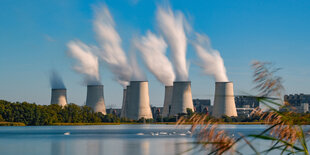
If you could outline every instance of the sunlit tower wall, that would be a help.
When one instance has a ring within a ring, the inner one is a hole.
[[[165,90],[164,103],[163,111],[162,116],[164,117],[168,117],[171,110],[172,101],[173,87],[174,86],[165,86]]]
[[[125,109],[126,103],[127,89],[123,89],[123,99],[122,103],[121,116],[120,114],[121,118],[123,118],[125,117]]]
[[[181,113],[187,113],[187,108],[192,109],[193,112],[194,110],[194,108],[192,99],[191,86],[191,82],[189,81],[176,81],[175,83],[174,81],[173,87],[172,100],[171,111],[169,115],[170,116],[174,116]]]
[[[67,105],[67,98],[66,89],[52,89],[51,94],[51,104],[56,104],[60,106],[64,106]]]
[[[127,97],[128,105],[127,103],[126,117],[130,119],[137,120],[141,118],[150,119],[154,118],[152,116],[152,115],[149,98],[149,94],[148,83],[147,81],[131,81],[130,83],[130,87],[129,92]],[[128,97],[129,95],[129,99]]]
[[[106,114],[106,109],[104,101],[104,98],[103,85],[88,85],[87,88],[87,92],[86,105],[90,107],[95,111],[93,112],[101,112],[102,114]]]
[[[231,82],[216,82],[215,85],[215,92],[213,110],[212,115],[217,118],[219,118],[223,116],[224,115],[231,117],[232,116],[237,116],[237,112],[236,109],[234,96],[233,83]]]

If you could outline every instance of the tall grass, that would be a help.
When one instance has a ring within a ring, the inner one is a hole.
[[[277,109],[283,109],[286,105],[281,98],[284,88],[282,84],[283,81],[281,77],[275,75],[279,69],[275,67],[270,63],[256,61],[252,63],[252,68],[254,69],[253,80],[255,85],[254,88],[259,94],[255,96],[258,101],[269,109],[268,111],[263,111],[259,108],[254,110],[251,115],[259,116],[261,121],[265,122],[265,124],[269,124],[267,128],[262,133],[246,135],[232,136],[224,131],[219,129],[215,119],[206,119],[207,115],[194,114],[190,119],[181,118],[176,124],[182,124],[190,122],[192,123],[191,131],[196,136],[195,148],[199,147],[201,151],[205,151],[208,154],[215,154],[232,153],[243,154],[236,149],[237,144],[241,144],[243,140],[243,145],[247,145],[253,152],[247,152],[247,154],[267,154],[277,150],[283,154],[309,154],[306,131],[302,128],[302,121],[297,121],[307,119],[301,117],[308,117],[309,115],[302,116],[298,115],[292,111],[281,111]],[[258,150],[257,146],[252,144],[255,140],[272,141],[271,145],[263,150]]]

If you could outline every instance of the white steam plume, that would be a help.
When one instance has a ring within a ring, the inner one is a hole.
[[[60,75],[54,70],[53,69],[50,73],[50,84],[52,89],[64,89],[66,88],[62,79]]]
[[[93,85],[100,84],[99,69],[98,57],[96,56],[92,53],[93,47],[91,47],[85,44],[80,41],[70,41],[67,46],[68,46],[69,50],[69,55],[77,60],[78,64],[77,62],[73,69],[79,73],[84,74],[85,77],[84,78],[86,84],[89,85]]]
[[[174,14],[171,8],[165,9],[159,7],[157,11],[157,16],[156,14],[158,24],[160,29],[168,43],[170,47],[171,51],[174,68],[176,75],[176,81],[187,81],[188,79],[188,66],[186,60],[186,53],[187,43],[186,36],[184,28],[186,28],[187,24],[182,13],[178,12]]]
[[[224,64],[224,62],[219,52],[211,47],[210,41],[208,37],[204,35],[196,34],[197,39],[195,43],[193,45],[199,58],[200,58],[201,62],[199,65],[203,70],[204,73],[210,75],[211,75],[215,78],[216,82],[228,82],[228,78],[226,74],[226,70]]]
[[[160,82],[167,86],[172,86],[175,78],[172,65],[168,58],[165,56],[166,48],[167,50],[167,45],[162,37],[158,37],[154,34],[152,32],[148,31],[146,35],[139,40],[135,40],[135,45],[140,52],[147,67],[155,76]]]
[[[126,57],[126,55],[121,46],[122,41],[119,35],[115,29],[115,24],[113,18],[110,13],[107,7],[103,6],[99,8],[95,8],[95,19],[93,23],[94,25],[94,29],[96,33],[96,38],[100,46],[99,53],[100,58],[107,63],[108,66],[111,71],[115,76],[116,81],[117,81],[124,87],[126,87],[129,83],[131,77],[132,71]]]
[[[145,74],[139,66],[139,64],[137,60],[136,52],[134,48],[133,47],[130,51],[130,65],[132,69],[132,74],[131,81],[146,81],[147,79]]]

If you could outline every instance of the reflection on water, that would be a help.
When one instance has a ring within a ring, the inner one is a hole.
[[[106,154],[108,155],[113,154],[117,155],[120,154],[139,155],[162,154],[169,154],[173,155],[175,154],[179,154],[185,151],[191,147],[187,144],[191,138],[163,138],[165,139],[159,138],[146,138],[138,139],[134,138],[126,139],[110,139],[112,138],[104,139],[89,139],[83,138],[81,139],[64,140],[54,139],[50,141],[50,151],[51,155],[81,154],[98,155]],[[31,143],[37,146],[40,145],[35,141],[31,141]],[[13,151],[12,154],[17,153]],[[19,149],[25,149],[24,147]],[[185,155],[188,153],[183,153]]]
[[[64,142],[62,141],[52,141],[51,144],[51,155],[65,155],[66,148],[64,147],[66,147]]]
[[[30,155],[65,155],[70,154],[81,155],[79,154],[100,155],[104,154],[111,155],[152,155],[154,154],[171,155],[183,153],[184,154],[203,154],[203,152],[192,151],[184,152],[194,146],[190,143],[195,139],[186,133],[189,126],[176,129],[175,126],[167,125],[117,125],[115,126],[59,126],[37,127],[0,127],[0,155],[13,155],[17,154]],[[231,134],[238,135],[238,133],[242,133],[244,135],[251,133],[257,133],[264,130],[267,126],[233,126],[220,126]],[[266,148],[271,144],[261,141],[255,141],[253,144],[260,150]],[[243,142],[234,148],[244,153],[254,153],[249,147],[242,147]]]

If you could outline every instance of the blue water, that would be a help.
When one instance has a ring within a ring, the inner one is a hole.
[[[38,126],[16,127],[0,127],[0,155],[14,155],[18,154],[25,155],[65,155],[69,154],[82,155],[86,154],[91,155],[97,155],[101,154],[112,155],[149,155],[147,154],[171,155],[183,153],[184,154],[205,154],[205,152],[201,152],[197,149],[187,152],[185,152],[194,146],[191,142],[195,140],[188,131],[190,126],[185,125],[181,126],[167,125],[105,125],[101,126]],[[267,127],[263,125],[220,125],[219,128],[223,129],[233,136],[239,135],[240,133],[244,135],[255,133],[256,134],[264,130]],[[240,150],[244,153],[252,153],[250,149],[245,147]],[[263,148],[265,144],[258,141],[256,144],[258,148]]]

